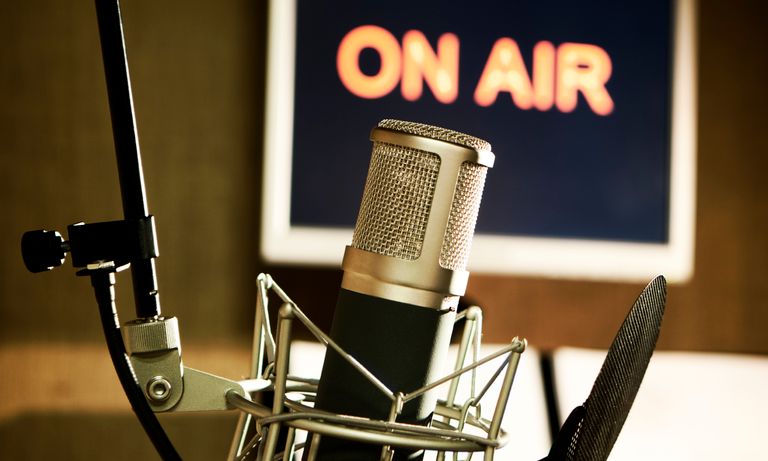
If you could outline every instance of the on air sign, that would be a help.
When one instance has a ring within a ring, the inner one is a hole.
[[[495,103],[501,93],[506,93],[517,108],[524,110],[533,109],[547,111],[555,107],[562,112],[571,112],[576,108],[579,92],[592,111],[602,116],[612,113],[614,103],[606,87],[612,71],[611,59],[607,52],[597,45],[578,43],[564,43],[556,47],[550,41],[540,41],[533,46],[531,72],[527,68],[516,40],[504,37],[497,40],[490,49],[481,76],[472,90],[475,103],[480,106],[488,106]],[[456,34],[445,33],[437,37],[435,50],[423,32],[411,29],[402,36],[402,45],[393,34],[384,28],[373,25],[361,25],[348,32],[339,44],[336,62],[339,78],[347,90],[361,98],[378,99],[391,93],[399,84],[403,99],[410,101],[419,101],[426,85],[439,103],[448,104],[455,102],[459,94],[460,40]],[[377,55],[380,63],[378,71],[370,75],[360,68],[360,55],[365,50],[373,50]]]
[[[389,0],[385,2],[350,0],[271,0],[262,208],[262,253],[269,262],[337,265],[350,238],[360,203],[371,151],[368,133],[381,119],[394,118],[441,126],[489,140],[497,159],[486,180],[469,269],[505,273],[641,280],[663,271],[671,280],[687,278],[692,267],[695,110],[694,0],[655,0],[612,2],[473,0]]]

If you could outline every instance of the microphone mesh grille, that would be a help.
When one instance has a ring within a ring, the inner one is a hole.
[[[374,142],[373,151],[360,209],[352,240],[353,247],[379,254],[409,260],[416,260],[421,253],[440,166],[440,159],[438,155],[406,147],[380,142]]]
[[[452,270],[462,270],[466,269],[476,222],[485,182],[486,175],[488,168],[478,164],[464,162],[461,167],[453,200],[450,211],[448,225],[444,237],[439,262],[440,267]]]
[[[378,125],[378,127],[402,132],[434,139],[444,141],[478,150],[490,151],[491,147],[490,143],[479,138],[455,131],[435,126],[420,123],[389,119],[384,119]]]

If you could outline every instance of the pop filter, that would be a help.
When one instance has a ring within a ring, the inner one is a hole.
[[[638,298],[624,321],[613,342],[586,402],[581,406],[576,407],[563,425],[554,442],[549,455],[541,461],[601,461],[607,459],[628,415],[638,391],[657,341],[664,312],[666,295],[666,279],[659,275],[647,285]]]

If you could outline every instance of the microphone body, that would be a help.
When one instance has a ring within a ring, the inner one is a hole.
[[[330,336],[395,394],[414,391],[439,378],[450,341],[459,296],[464,294],[468,277],[466,267],[487,169],[492,167],[494,159],[490,144],[475,137],[433,126],[385,119],[371,133],[373,151],[360,210],[351,245],[346,248],[342,266],[344,273]],[[393,408],[393,400],[369,381],[330,347],[327,351],[316,397],[316,408],[334,413],[387,420]],[[317,460],[379,460],[382,450],[380,445],[356,443],[324,435],[317,448]],[[429,425],[437,400],[436,392],[430,391],[406,403],[397,417],[398,422]],[[414,448],[395,448],[395,459],[421,459],[422,451]]]

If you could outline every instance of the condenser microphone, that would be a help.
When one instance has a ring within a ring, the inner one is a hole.
[[[489,143],[476,137],[429,125],[395,120],[383,120],[371,133],[373,150],[361,205],[351,245],[347,246],[342,264],[344,273],[330,336],[346,352],[356,359],[394,393],[406,393],[419,389],[439,377],[449,344],[459,298],[465,292],[468,276],[466,268],[486,175],[495,158]],[[317,392],[315,407],[332,413],[387,420],[393,407],[392,400],[330,347],[327,352]],[[383,446],[322,436],[313,448],[319,460],[379,460]],[[429,425],[438,397],[431,391],[406,403],[397,417],[398,422]],[[417,448],[394,447],[394,459],[419,459],[423,453]]]

